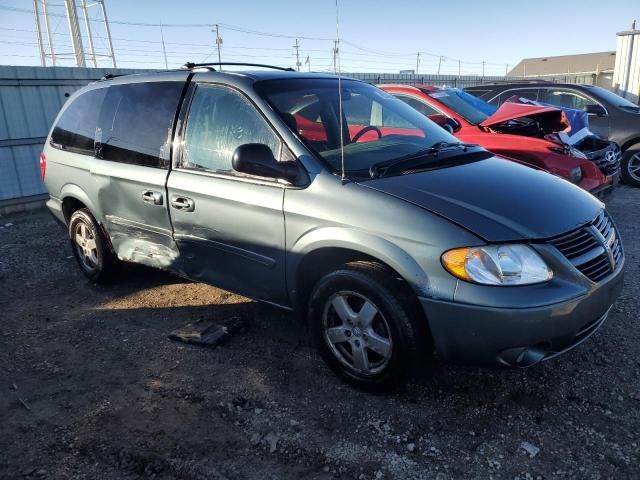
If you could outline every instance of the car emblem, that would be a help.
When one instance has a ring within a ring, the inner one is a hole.
[[[610,150],[606,152],[604,156],[606,162],[608,163],[612,163],[616,160],[617,156],[616,152]]]
[[[590,229],[592,233],[604,249],[609,261],[612,270],[615,270],[615,257],[613,251],[613,247],[616,241],[617,237],[616,231],[612,228],[612,233],[607,240],[598,229],[594,225]]]

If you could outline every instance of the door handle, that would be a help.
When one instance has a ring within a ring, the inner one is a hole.
[[[195,208],[195,204],[193,200],[187,197],[173,195],[171,199],[171,206],[176,209],[187,212],[192,212]]]
[[[147,190],[142,193],[142,198],[145,203],[156,205],[163,205],[163,197],[162,193],[155,191]]]

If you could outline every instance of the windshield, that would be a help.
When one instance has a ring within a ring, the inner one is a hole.
[[[459,89],[453,88],[447,88],[439,90],[426,92],[430,97],[436,100],[452,110],[469,122],[473,124],[480,124],[496,111],[496,107],[482,100]]]
[[[423,151],[440,142],[460,143],[456,138],[403,102],[371,85],[353,80],[344,79],[340,81],[342,86],[344,157],[345,173],[364,174],[375,164],[413,155]],[[292,79],[264,81],[256,85],[257,90],[278,112],[286,122],[313,151],[322,158],[336,171],[341,171],[339,104],[337,78],[320,79]]]
[[[640,107],[637,105],[612,92],[600,87],[596,86],[588,86],[588,91],[593,93],[598,97],[614,106],[621,108],[629,108],[637,111]]]

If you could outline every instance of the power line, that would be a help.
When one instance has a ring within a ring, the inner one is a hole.
[[[442,71],[442,64],[448,62],[458,63],[458,72],[462,71],[461,65],[474,65],[484,70],[491,66],[505,68],[505,63],[489,63],[485,61],[475,62],[465,61],[447,56],[421,51],[417,53],[393,52],[366,47],[345,39],[339,39],[343,43],[351,46],[360,52],[342,52],[349,54],[358,55],[359,58],[344,59],[352,64],[362,63],[386,65],[410,66],[415,58],[416,64],[416,72],[435,61]],[[288,39],[296,39],[296,65],[299,69],[299,39],[317,41],[335,41],[331,38],[283,34],[253,30],[230,24],[218,23],[175,23],[171,24],[114,20],[109,21],[113,24],[130,26],[159,27],[162,31],[164,27],[178,28],[183,27],[195,28],[199,27],[216,28],[216,44],[219,60],[221,60],[221,47],[220,28],[252,35]],[[166,45],[182,47],[208,47],[207,52],[211,49],[209,44],[165,41],[161,30],[161,41],[130,39],[132,38],[112,37],[119,42],[158,45],[158,49],[129,48],[123,47],[116,50],[126,52],[140,52],[159,53],[161,48],[163,54],[170,56],[177,54],[187,56],[199,54],[191,48],[187,51],[166,50]],[[240,51],[277,52],[290,50],[286,48],[244,46],[233,45],[224,48]],[[0,5],[0,10],[10,11],[28,14],[34,14],[34,10],[30,9]],[[0,30],[31,33],[35,33],[35,30],[5,27],[0,27]],[[262,58],[266,56],[273,58],[289,58],[284,56],[270,55],[258,55],[254,58]],[[20,42],[2,41],[2,43],[26,46],[26,42],[22,44]],[[326,49],[304,49],[309,52],[319,52],[326,53]],[[48,14],[53,17],[66,18],[65,15],[52,12]],[[234,56],[251,58],[251,55],[234,54]],[[64,36],[65,33],[51,32],[51,35]],[[94,35],[93,38],[104,40],[109,38]],[[50,4],[51,6],[64,7],[63,4]],[[96,18],[87,20],[92,22],[101,21]],[[433,64],[434,71],[437,66]]]

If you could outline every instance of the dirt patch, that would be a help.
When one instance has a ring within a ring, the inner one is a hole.
[[[290,314],[205,285],[187,282],[166,273],[131,267],[120,283],[107,287],[90,286],[76,267],[63,231],[44,212],[0,220],[0,478],[107,478],[319,479],[332,478],[376,479],[471,478],[637,478],[640,458],[640,327],[638,323],[640,235],[640,189],[621,187],[612,196],[607,205],[620,230],[626,250],[626,286],[605,326],[582,346],[556,360],[528,370],[491,370],[438,365],[426,380],[392,396],[376,396],[356,391],[338,381],[310,347],[305,329]],[[222,319],[238,315],[249,322],[249,331],[214,350],[170,341],[166,334],[183,324],[203,318]]]

